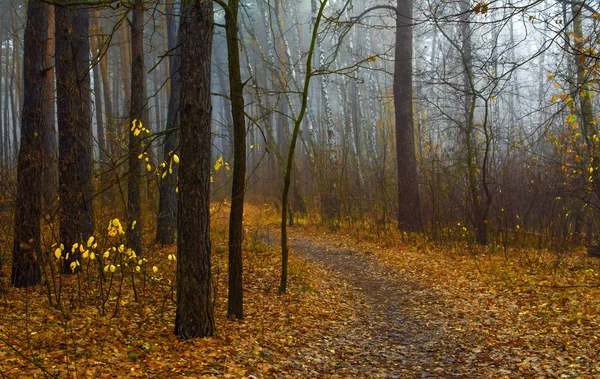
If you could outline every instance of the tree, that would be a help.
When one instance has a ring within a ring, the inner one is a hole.
[[[181,84],[180,65],[181,67],[180,50],[177,41],[176,23],[174,13],[173,0],[167,3],[167,46],[169,53],[169,70],[170,92],[167,115],[167,120],[164,133],[163,152],[163,160],[169,163],[177,146],[179,134],[176,128],[179,124],[179,115]],[[155,243],[160,244],[173,244],[175,241],[175,233],[177,221],[177,207],[176,180],[178,169],[176,164],[173,168],[173,175],[168,174],[163,177],[159,183],[159,205],[157,219],[157,229]]]
[[[90,53],[89,38],[89,18],[88,9],[82,6],[63,5],[61,1],[57,1],[55,7],[55,63],[57,90],[57,114],[59,133],[59,152],[60,240],[65,246],[67,252],[71,252],[71,246],[88,238],[93,233],[94,217],[92,199],[93,194],[91,157],[92,151],[91,130],[89,57]],[[70,273],[78,270],[77,263],[78,253],[76,249],[64,262],[64,273]],[[71,263],[75,263],[75,267],[71,269]]]
[[[241,79],[241,68],[239,50],[238,18],[239,0],[231,0],[227,3],[221,0],[215,0],[225,11],[225,25],[228,51],[230,93],[231,107],[234,135],[234,157],[233,176],[229,230],[229,249],[228,308],[227,312],[228,316],[243,319],[243,282],[242,278],[243,268],[242,248],[243,238],[243,212],[246,181],[246,137],[245,110],[243,89],[244,85]]]
[[[48,7],[42,0],[34,0],[29,2],[27,10],[27,20],[25,30],[23,68],[26,79],[24,83],[24,95],[20,146],[17,165],[17,193],[15,217],[15,231],[11,283],[16,287],[26,287],[35,285],[40,283],[41,275],[38,259],[40,255],[40,230],[42,175],[42,135],[46,112],[48,106],[46,88],[49,84],[46,74],[46,45],[48,38]]]
[[[45,99],[51,103],[45,107],[44,129],[42,134],[43,140],[42,199],[43,213],[50,215],[54,213],[57,201],[58,180],[57,147],[56,112],[54,107],[55,91],[54,69],[49,69],[54,66],[54,39],[49,37],[46,46],[46,71],[47,81]],[[54,17],[54,5],[48,5],[48,36],[54,36],[54,22],[50,22]]]
[[[400,228],[412,231],[421,230],[421,214],[416,157],[415,150],[413,106],[412,61],[413,41],[413,0],[398,0],[396,15],[396,33],[393,88],[395,116],[398,193],[398,223]]]
[[[131,50],[132,54],[131,77],[131,100],[129,136],[128,161],[127,212],[127,242],[129,247],[138,254],[141,254],[142,245],[141,234],[143,229],[140,196],[142,171],[141,162],[143,133],[150,125],[143,125],[142,121],[147,119],[144,114],[146,101],[145,94],[145,73],[143,39],[144,19],[144,2],[139,0],[133,5],[131,27]]]
[[[179,178],[177,259],[177,307],[174,333],[183,338],[205,337],[213,335],[215,330],[211,278],[210,207],[211,131],[211,57],[213,33],[213,9],[212,0],[182,0],[181,22],[179,35],[181,48],[181,74],[183,78],[181,96],[181,166]]]
[[[288,154],[282,196],[281,236],[282,262],[282,267],[279,290],[280,295],[287,292],[287,279],[289,251],[287,236],[287,218],[289,194],[294,157],[297,139],[300,131],[301,124],[307,109],[310,85],[310,81],[314,74],[312,66],[313,57],[316,46],[319,33],[319,28],[327,0],[322,0],[315,19],[313,27],[310,45],[306,60],[306,67],[305,80],[302,94],[302,101],[298,116],[294,121],[294,127],[292,137]]]

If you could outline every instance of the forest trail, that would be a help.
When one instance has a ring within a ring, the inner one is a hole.
[[[439,301],[442,295],[432,288],[423,285],[409,276],[401,275],[375,259],[370,252],[346,247],[342,243],[318,241],[294,229],[290,239],[292,254],[300,255],[313,264],[323,267],[331,276],[347,286],[349,298],[338,300],[354,304],[354,316],[337,333],[300,350],[291,368],[295,370],[304,369],[304,373],[312,376],[355,377],[411,378],[418,377],[470,377],[474,372],[464,365],[467,358],[459,339],[469,338],[460,332],[463,321],[455,318]],[[271,231],[267,241],[273,245],[279,237],[275,231]]]

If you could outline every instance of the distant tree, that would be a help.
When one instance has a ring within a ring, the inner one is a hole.
[[[169,71],[170,91],[163,147],[163,160],[169,163],[177,146],[179,137],[179,131],[175,129],[179,124],[179,114],[181,86],[181,79],[180,70],[181,64],[180,49],[177,43],[177,26],[173,1],[168,1],[166,10],[167,14],[167,47],[169,51]],[[178,165],[173,165],[173,175],[167,174],[159,181],[159,205],[157,217],[157,229],[155,243],[160,244],[173,244],[175,241],[175,233],[177,222],[177,205],[176,180],[178,173]]]
[[[211,58],[213,34],[213,2],[208,0],[183,0],[182,5],[180,30],[179,34],[181,50],[181,74],[183,78],[181,92],[181,167],[179,177],[177,260],[177,306],[174,333],[183,338],[205,337],[213,335],[215,330],[211,278],[210,205],[211,135]]]
[[[90,48],[89,43],[89,18],[88,9],[83,6],[62,5],[63,1],[56,1],[55,6],[55,63],[57,90],[57,114],[59,134],[59,153],[60,239],[69,253],[73,244],[88,238],[93,233],[94,217],[92,199],[93,194],[91,156],[92,152],[91,137],[90,86],[89,63]],[[74,272],[69,265],[78,260],[78,252],[74,251],[64,262],[64,273]],[[75,272],[79,269],[75,267]]]
[[[42,0],[31,0],[27,8],[27,18],[24,39],[24,51],[23,66],[25,81],[20,146],[17,164],[17,194],[15,216],[15,231],[11,283],[16,287],[26,287],[35,285],[40,283],[41,277],[40,266],[38,260],[40,256],[40,230],[42,175],[42,136],[46,112],[46,107],[50,106],[46,96],[46,88],[49,83],[46,74],[46,45],[48,38],[48,7]]]

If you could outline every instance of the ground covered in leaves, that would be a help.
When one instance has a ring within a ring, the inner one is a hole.
[[[178,341],[172,333],[174,318],[174,248],[154,248],[147,253],[142,272],[134,276],[138,298],[136,302],[130,275],[123,275],[122,285],[113,285],[105,301],[99,301],[97,278],[93,274],[64,277],[61,286],[61,307],[51,306],[43,287],[30,291],[7,288],[0,298],[0,377],[15,378],[46,377],[73,378],[147,377],[166,378],[203,377],[259,378],[322,377],[599,377],[600,298],[598,261],[576,251],[559,256],[547,252],[515,250],[506,254],[470,248],[461,243],[439,246],[420,237],[410,238],[391,232],[377,236],[352,230],[331,230],[306,225],[292,228],[289,294],[278,295],[280,261],[277,230],[266,221],[273,217],[272,209],[248,207],[246,216],[245,273],[245,319],[226,320],[226,213],[214,212],[213,250],[217,335],[212,338]],[[0,280],[7,280],[6,264]],[[119,269],[114,282],[120,284]]]

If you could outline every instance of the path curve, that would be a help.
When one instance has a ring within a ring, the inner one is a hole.
[[[441,308],[440,295],[435,290],[404,278],[375,259],[371,253],[343,247],[341,243],[324,244],[292,230],[290,241],[291,253],[300,255],[312,263],[323,267],[335,277],[348,283],[351,291],[361,300],[355,309],[357,317],[351,320],[340,335],[330,337],[336,341],[323,343],[330,352],[335,345],[339,349],[334,356],[328,356],[336,363],[310,365],[297,363],[295,369],[305,366],[307,375],[331,377],[429,378],[475,377],[462,363],[466,357],[456,339],[465,337],[459,332],[462,320],[451,320],[452,315]],[[318,353],[320,342],[315,340],[315,345],[300,350],[297,357],[300,362]],[[272,243],[277,240],[272,230],[268,240]],[[423,304],[431,307],[424,312]],[[437,317],[431,317],[431,313],[437,313]],[[455,324],[455,329],[447,326]]]

